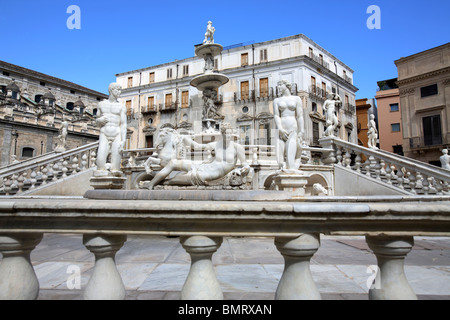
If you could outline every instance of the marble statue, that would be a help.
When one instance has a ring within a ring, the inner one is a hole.
[[[63,121],[61,125],[60,131],[58,136],[59,142],[55,149],[56,152],[64,152],[65,150],[66,144],[66,140],[68,133],[68,125],[69,125],[67,121]]]
[[[159,140],[156,146],[157,152],[151,156],[145,161],[144,166],[147,174],[152,174],[151,164],[155,164],[159,165],[163,168],[173,159],[177,158],[177,146],[181,143],[181,138],[178,132],[171,128],[164,128],[160,130],[158,141]]]
[[[278,86],[277,86],[280,97],[274,100],[274,118],[276,127],[279,131],[278,148],[278,163],[281,168],[285,162],[286,166],[286,169],[298,170],[300,164],[295,161],[301,157],[304,134],[304,127],[303,108],[301,99],[297,96],[292,96],[290,92],[291,86],[289,82],[283,80],[278,82]]]
[[[111,157],[111,164],[110,171],[112,175],[120,175],[121,152],[124,148],[126,141],[127,124],[126,109],[125,107],[118,99],[121,93],[121,86],[116,83],[111,83],[109,86],[109,99],[101,101],[98,105],[98,110],[96,122],[100,128],[99,145],[96,163],[97,167],[97,174],[103,175],[107,175],[108,171],[106,165],[109,154]]]
[[[447,149],[443,149],[442,151],[443,155],[440,157],[441,167],[444,169],[450,170],[450,156],[448,155],[448,151]]]
[[[216,116],[220,117],[221,116],[218,112],[216,107],[215,102],[217,98],[217,94],[216,90],[212,89],[205,89],[203,92],[204,108],[203,115],[204,119],[212,119]]]
[[[208,21],[207,28],[205,35],[205,40],[204,38],[203,44],[209,44],[214,43],[214,37],[215,29],[212,25],[212,22],[210,21]]]
[[[326,115],[326,129],[324,135],[325,136],[334,136],[334,133],[338,125],[338,120],[336,114],[336,107],[342,105],[342,101],[339,95],[334,93],[331,97],[332,98],[328,99],[324,102],[323,109],[325,111]]]
[[[368,125],[368,147],[372,149],[379,149],[376,147],[378,136],[378,131],[376,127],[375,118],[376,117],[372,114],[370,114],[370,119]]]
[[[180,171],[181,173],[170,179],[169,184],[174,185],[191,185],[198,186],[205,185],[210,181],[216,180],[225,176],[233,170],[238,170],[240,175],[245,175],[250,171],[250,167],[246,162],[244,148],[239,144],[232,141],[233,133],[231,126],[228,124],[222,124],[221,131],[222,139],[220,138],[213,142],[204,145],[197,143],[188,137],[183,137],[184,143],[189,146],[193,147],[194,149],[198,148],[213,151],[215,155],[203,162],[196,162],[185,159],[173,159],[158,173],[154,177],[147,186],[148,189],[152,189],[170,175],[174,171]],[[238,159],[241,162],[242,168],[236,169]]]

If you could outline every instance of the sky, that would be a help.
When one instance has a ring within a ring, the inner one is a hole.
[[[194,45],[203,42],[207,21],[211,20],[216,29],[215,42],[225,46],[253,41],[257,43],[303,33],[354,70],[354,85],[359,89],[355,99],[372,98],[376,95],[377,81],[398,77],[394,60],[448,43],[450,39],[450,0],[430,0],[426,1],[410,0],[323,0],[319,1],[289,0],[276,1],[230,0],[191,1],[115,0],[47,0],[0,0],[0,28],[2,35],[0,46],[0,60],[73,82],[106,94],[109,83],[114,82],[116,74],[195,56]],[[368,29],[367,20],[373,22],[373,11],[366,12],[370,5],[376,5],[381,10],[378,21],[381,29]],[[74,12],[66,9],[75,4],[80,9],[79,20],[74,20]],[[80,29],[67,28],[76,21],[80,22]]]

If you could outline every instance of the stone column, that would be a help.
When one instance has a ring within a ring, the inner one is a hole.
[[[33,300],[37,299],[39,292],[39,283],[30,260],[30,253],[39,243],[43,236],[41,233],[23,234],[6,234],[0,235],[0,251],[4,257],[0,265],[0,300]]]
[[[223,300],[223,294],[212,263],[212,256],[220,246],[222,242],[222,237],[190,236],[188,237],[181,237],[180,241],[183,247],[191,256],[191,267],[181,293],[181,300]]]
[[[275,299],[280,300],[320,300],[321,296],[312,277],[310,269],[310,260],[317,251],[320,246],[320,238],[319,234],[303,234],[296,238],[283,238],[279,237],[275,238],[275,245],[284,258],[285,262],[285,267],[275,295]]]
[[[83,235],[83,243],[95,256],[95,265],[93,273],[88,283],[84,292],[84,298],[87,300],[120,300],[124,299],[126,294],[124,285],[115,263],[115,256],[117,252],[123,245],[127,238],[127,235],[103,235],[96,234],[92,235]]]
[[[383,236],[371,237],[367,236],[366,241],[369,247],[376,255],[379,269],[375,281],[374,288],[369,290],[369,300],[416,300],[417,297],[408,282],[404,272],[404,260],[406,256],[411,250],[414,244],[413,237],[395,237]]]

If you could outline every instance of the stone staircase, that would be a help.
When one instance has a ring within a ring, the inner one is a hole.
[[[86,173],[92,170],[95,165],[96,154],[98,146],[98,142],[94,142],[62,153],[52,152],[0,168],[0,178],[1,184],[0,191],[0,195],[9,196],[29,195],[37,193],[48,187],[57,183],[63,183],[64,181]]]
[[[384,151],[371,149],[357,145],[335,138],[321,139],[322,146],[334,150],[325,155],[323,159],[324,163],[335,164],[337,170],[343,171],[368,181],[374,182],[391,190],[396,190],[397,194],[416,195],[446,195],[450,194],[450,171],[412,159]],[[352,186],[352,188],[357,188],[360,186]]]

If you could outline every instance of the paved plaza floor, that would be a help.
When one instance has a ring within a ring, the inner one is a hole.
[[[180,298],[180,292],[189,271],[190,258],[181,245],[177,237],[172,238],[161,236],[128,236],[128,240],[116,256],[116,263],[127,291],[127,299],[162,300],[175,300]],[[284,267],[283,258],[275,246],[272,238],[225,237],[221,246],[213,257],[213,263],[226,300],[272,300]],[[376,259],[367,246],[364,237],[338,237],[322,236],[320,248],[311,261],[312,275],[324,300],[368,300],[368,284],[374,275]],[[39,300],[81,300],[83,291],[92,273],[94,264],[94,255],[83,246],[81,235],[63,234],[45,234],[41,242],[31,254],[31,259],[40,283]],[[413,289],[420,299],[427,300],[431,299],[446,300],[450,299],[450,238],[433,238],[415,237],[415,245],[405,262],[405,273]],[[80,274],[79,282],[74,278]]]

